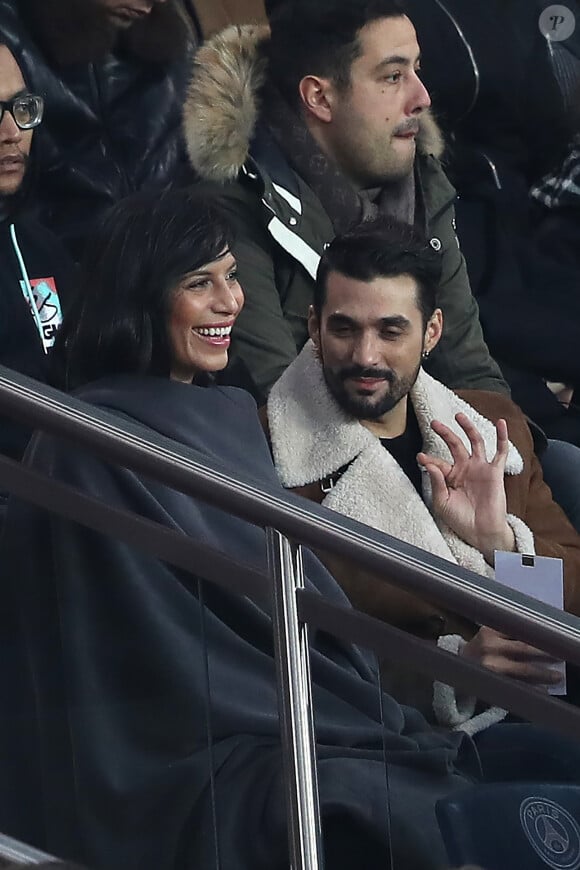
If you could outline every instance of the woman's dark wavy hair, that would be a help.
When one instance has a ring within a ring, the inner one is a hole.
[[[329,273],[334,272],[367,284],[378,278],[386,278],[410,275],[417,284],[417,305],[420,310],[424,328],[436,308],[437,292],[442,272],[442,257],[430,245],[426,238],[413,227],[386,216],[382,216],[360,223],[332,241],[323,254],[318,268],[313,297],[313,305],[319,319],[325,302]]]
[[[65,314],[54,352],[54,382],[62,388],[70,390],[88,382],[112,375],[138,373],[170,377],[170,351],[167,327],[170,301],[175,287],[185,275],[218,258],[224,249],[231,246],[232,232],[215,200],[187,189],[176,189],[161,193],[140,193],[120,202],[103,219],[92,237],[81,271],[80,281],[73,305]]]

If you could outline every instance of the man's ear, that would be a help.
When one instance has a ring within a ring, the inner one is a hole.
[[[424,336],[423,351],[428,355],[437,345],[440,341],[443,329],[443,315],[441,309],[437,308],[433,313],[427,324]]]
[[[320,324],[319,319],[314,307],[312,304],[309,308],[308,317],[308,328],[309,336],[315,347],[317,352],[319,351],[320,343]]]
[[[309,113],[322,123],[329,123],[332,119],[332,89],[330,80],[310,75],[303,78],[299,84],[299,92],[303,109]]]

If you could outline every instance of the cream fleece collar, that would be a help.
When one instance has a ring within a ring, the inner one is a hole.
[[[276,466],[283,485],[288,488],[298,487],[324,478],[350,462],[364,450],[377,445],[377,438],[358,422],[341,409],[327,389],[320,364],[315,356],[312,342],[308,342],[294,363],[290,365],[271,391],[268,403],[268,416]],[[450,390],[421,370],[410,396],[423,438],[423,449],[430,454],[450,460],[450,454],[444,442],[430,429],[432,420],[441,420],[460,436],[465,444],[469,446],[466,435],[456,422],[455,415],[462,411],[476,424],[484,440],[487,458],[491,461],[496,451],[496,435],[495,426]],[[523,461],[518,451],[510,442],[506,470],[506,474],[519,474],[523,469]]]
[[[493,571],[480,554],[432,516],[429,507],[431,500],[430,482],[427,474],[423,474],[423,498],[419,495],[410,480],[381,442],[356,420],[345,414],[329,393],[311,342],[310,341],[273,388],[268,401],[268,417],[274,461],[282,484],[287,488],[298,487],[327,478],[344,465],[349,466],[323,500],[324,505],[342,514],[478,573],[493,576]],[[450,460],[448,448],[429,426],[436,418],[454,430],[469,448],[467,437],[454,418],[456,413],[463,412],[476,424],[483,437],[488,460],[492,459],[496,450],[496,434],[494,425],[443,385],[422,371],[410,395],[423,439],[423,449],[428,453]],[[533,535],[520,519],[508,515],[508,521],[515,531],[518,552],[534,553]],[[506,474],[519,474],[523,469],[523,461],[517,449],[510,443],[506,468]]]

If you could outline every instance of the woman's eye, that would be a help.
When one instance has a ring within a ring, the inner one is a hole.
[[[209,279],[199,279],[189,283],[186,288],[191,290],[202,289],[209,287],[211,283]]]
[[[238,280],[238,271],[239,270],[235,269],[227,275],[227,280],[230,282],[234,282]]]

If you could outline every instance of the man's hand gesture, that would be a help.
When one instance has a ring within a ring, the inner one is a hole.
[[[454,463],[420,452],[416,458],[429,475],[432,487],[433,511],[436,517],[450,528],[457,536],[481,552],[488,564],[493,565],[495,549],[513,551],[515,546],[514,534],[506,519],[506,499],[504,483],[504,474],[509,445],[506,420],[501,419],[496,423],[497,439],[497,450],[492,460],[488,463],[483,439],[474,423],[462,412],[454,417],[468,437],[471,447],[471,455],[459,436],[440,421],[432,421],[432,428],[447,444]]]

